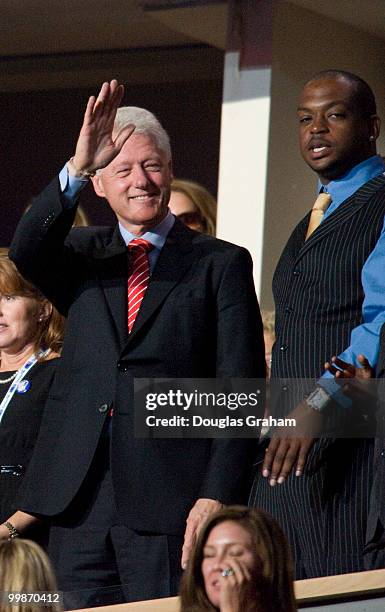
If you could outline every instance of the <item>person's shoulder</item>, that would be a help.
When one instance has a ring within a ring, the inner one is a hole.
[[[53,360],[54,364],[56,359],[56,361],[60,358],[60,354],[57,352],[51,350],[48,354],[43,361],[44,362],[52,362]]]
[[[66,241],[66,242],[71,244],[76,250],[89,250],[95,248],[102,248],[110,242],[117,230],[117,227],[103,226],[89,226],[85,227],[75,227],[71,229]]]
[[[83,227],[73,227],[70,231],[70,235],[80,241],[82,240],[87,241],[95,239],[101,239],[110,237],[117,227],[112,226],[85,226]]]
[[[367,196],[365,197],[372,199],[378,199],[383,202],[385,198],[385,173],[383,173],[368,180],[368,181],[361,185],[357,192],[363,197]]]
[[[29,375],[33,380],[34,387],[46,386],[51,384],[56,372],[59,361],[59,357],[56,353],[55,356],[51,358],[47,358],[43,360],[36,363],[31,370],[30,375]]]
[[[242,253],[244,254],[249,253],[246,248],[228,241],[206,234],[193,230],[185,226],[179,227],[183,224],[175,224],[178,232],[182,234],[184,233],[193,246],[194,247],[206,252],[223,253]]]
[[[198,240],[205,244],[209,244],[214,245],[219,248],[228,249],[244,249],[244,248],[234,243],[217,237],[204,234],[197,232],[193,232],[198,234]]]
[[[58,353],[51,351],[43,360],[39,361],[38,361],[36,365],[46,370],[56,369],[57,366],[59,362],[60,356]]]
[[[194,242],[204,254],[211,254],[214,256],[227,258],[228,257],[233,257],[250,258],[251,256],[248,250],[244,247],[222,239],[200,233],[194,240]],[[199,232],[193,232],[197,234]]]

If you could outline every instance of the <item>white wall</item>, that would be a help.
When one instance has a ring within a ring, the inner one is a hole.
[[[254,262],[254,280],[258,293],[262,282],[262,269],[260,264],[263,255],[264,233],[264,215],[266,195],[267,157],[269,134],[270,91],[271,73],[270,67],[239,70],[239,51],[225,53],[224,87],[221,125],[221,138],[218,191],[217,237],[245,247],[252,253]]]

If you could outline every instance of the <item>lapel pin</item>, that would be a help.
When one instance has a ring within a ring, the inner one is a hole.
[[[27,392],[30,389],[31,385],[30,381],[26,380],[22,380],[24,381],[19,382],[16,389],[17,393],[23,394]]]

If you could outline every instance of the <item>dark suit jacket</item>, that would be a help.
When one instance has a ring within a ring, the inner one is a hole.
[[[127,251],[117,228],[80,228],[69,232],[76,211],[63,209],[58,183],[56,179],[42,193],[17,228],[10,254],[22,274],[32,280],[68,318],[64,347],[31,467],[32,478],[26,477],[22,509],[39,514],[53,516],[65,511],[83,483],[95,453],[107,415],[105,406],[114,405],[111,448],[112,475],[116,500],[122,521],[133,529],[164,533],[184,533],[186,515],[198,497],[209,497],[227,503],[244,501],[255,448],[254,440],[162,439],[135,439],[133,431],[133,377],[263,377],[265,370],[262,325],[253,285],[250,256],[245,249],[192,231],[176,221],[160,254],[132,332],[127,337]]]
[[[277,379],[274,389],[276,395],[271,402],[273,411],[278,404],[279,413],[291,411],[314,387],[314,382],[323,374],[325,362],[334,354],[338,355],[349,345],[352,330],[362,322],[362,306],[365,295],[362,283],[362,269],[380,237],[384,222],[385,204],[385,177],[381,175],[368,181],[346,200],[305,240],[310,213],[295,228],[282,254],[274,275],[273,287],[276,309],[276,338],[272,358],[272,379]],[[309,453],[304,476],[299,479],[289,478],[282,488],[266,489],[267,485],[254,487],[253,504],[262,506],[280,521],[296,552],[297,578],[363,570],[362,552],[370,497],[372,466],[372,441],[364,438],[340,439],[326,436],[315,442]],[[354,431],[360,421],[352,416],[356,411],[348,412],[336,404],[329,407],[327,425],[331,434]],[[360,436],[367,436],[367,428],[359,427]],[[357,409],[357,417],[363,413]]]
[[[370,501],[370,509],[367,528],[367,542],[370,542],[374,537],[379,521],[381,524],[383,533],[385,529],[385,325],[382,326],[380,338],[380,349],[376,372],[376,376],[380,379],[378,382],[378,394],[377,425],[374,452],[374,475]]]

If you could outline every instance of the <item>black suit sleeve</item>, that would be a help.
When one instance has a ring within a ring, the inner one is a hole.
[[[233,255],[222,272],[217,299],[217,369],[216,374],[218,378],[265,378],[266,370],[262,321],[253,282],[251,255],[244,249],[234,249]],[[255,439],[213,439],[210,460],[201,491],[201,497],[216,499],[226,504],[246,502],[249,490],[250,478],[253,462],[255,458],[258,432]],[[263,405],[261,401],[259,417],[263,417]]]
[[[244,249],[237,249],[223,272],[218,292],[217,337],[217,358],[216,377],[264,378],[266,369],[262,320],[254,287],[252,272],[252,261],[249,252]]]
[[[76,206],[69,209],[64,209],[61,196],[59,181],[56,177],[36,199],[29,210],[21,219],[16,230],[9,252],[9,256],[14,262],[23,276],[35,284],[55,305],[62,314],[67,314],[68,308],[72,301],[76,286],[74,275],[69,272],[74,269],[79,270],[80,261],[76,262],[76,254],[66,238],[72,226],[76,211]]]

